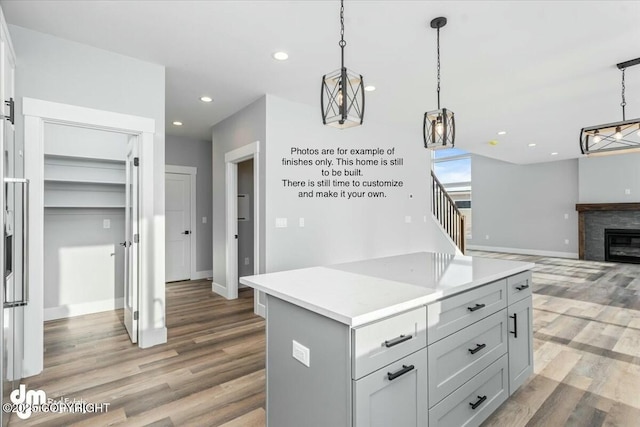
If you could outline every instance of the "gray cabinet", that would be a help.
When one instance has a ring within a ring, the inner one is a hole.
[[[509,336],[508,340],[509,358],[509,385],[510,395],[516,391],[533,372],[532,308],[532,298],[528,297],[508,306],[509,323]]]
[[[427,350],[423,349],[353,382],[354,422],[354,427],[414,427],[427,425]]]

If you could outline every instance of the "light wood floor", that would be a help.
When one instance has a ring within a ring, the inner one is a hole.
[[[83,399],[94,403],[107,402],[111,404],[106,414],[33,414],[27,422],[13,418],[11,425],[65,426],[70,425],[87,426],[118,425],[263,427],[265,397],[264,356],[264,321],[253,315],[252,291],[243,292],[237,301],[226,301],[212,294],[209,281],[167,284],[167,320],[169,335],[167,344],[142,351],[131,345],[121,324],[120,312],[111,312],[47,322],[45,326],[45,370],[41,375],[27,379],[28,389],[44,389],[51,398]],[[640,426],[640,265],[583,262],[572,260],[475,252],[474,255],[536,261],[533,279],[535,373],[483,426]]]

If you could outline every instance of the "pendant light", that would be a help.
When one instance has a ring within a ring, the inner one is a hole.
[[[344,1],[341,0],[340,17],[340,24],[341,28],[339,45],[341,50],[341,68],[322,77],[321,96],[321,109],[323,124],[342,129],[357,126],[363,124],[364,110],[364,89],[363,76],[348,70],[344,64],[344,49],[346,45],[344,38]]]
[[[438,17],[431,21],[430,26],[437,30],[437,110],[429,111],[424,114],[423,127],[423,136],[425,148],[432,149],[453,148],[455,140],[455,121],[453,111],[440,107],[440,29],[446,25],[447,21],[446,17]]]
[[[624,152],[631,152],[640,151],[640,118],[626,120],[625,109],[626,105],[625,92],[625,70],[629,67],[640,64],[640,58],[636,58],[616,65],[622,72],[622,91],[621,93],[622,121],[618,122],[583,128],[580,133],[580,147],[582,154],[593,155],[618,154]]]

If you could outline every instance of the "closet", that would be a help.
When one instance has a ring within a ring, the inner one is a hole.
[[[127,148],[129,136],[121,133],[54,123],[45,123],[43,144],[44,160],[44,320],[48,320],[103,311],[123,307],[124,283],[124,260],[126,165]]]

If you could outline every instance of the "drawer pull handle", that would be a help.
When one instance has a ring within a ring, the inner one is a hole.
[[[474,312],[475,311],[485,307],[487,305],[483,304],[477,304],[473,307],[467,307],[470,312]]]
[[[514,319],[514,331],[510,331],[510,333],[514,334],[514,338],[517,338],[518,334],[517,333],[517,312],[516,314],[515,312],[513,316],[508,316],[513,319]]]
[[[516,286],[515,289],[519,291],[525,290],[526,289],[530,287],[528,286],[530,285],[526,284],[521,286]]]
[[[404,367],[398,371],[393,373],[389,372],[387,373],[388,379],[389,380],[391,381],[411,371],[415,368],[414,365],[401,365]]]
[[[470,405],[472,410],[474,410],[479,406],[485,401],[486,401],[487,397],[486,395],[482,396],[478,396],[477,395],[478,399],[475,403],[469,402]]]
[[[385,341],[384,343],[385,347],[389,348],[409,340],[413,338],[413,336],[411,335],[400,335],[400,336],[394,339]]]
[[[486,344],[477,344],[476,348],[472,349],[468,349],[468,351],[472,354],[474,354],[483,349],[486,347]]]

